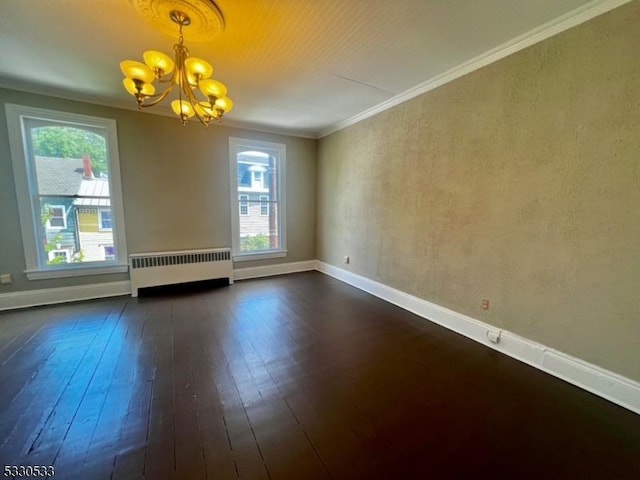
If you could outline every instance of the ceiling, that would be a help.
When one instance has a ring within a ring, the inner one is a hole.
[[[603,0],[215,0],[225,18],[225,30],[204,44],[184,40],[192,55],[207,59],[214,67],[214,78],[224,81],[235,104],[223,123],[303,136],[319,137],[387,104],[400,101],[454,72],[463,73],[473,60],[499,58],[495,52],[506,52],[527,40],[543,38],[540,34],[566,24],[568,19],[594,15],[623,2]],[[130,0],[1,0],[0,5],[0,86],[118,107],[135,108],[135,101],[123,88],[119,62],[124,59],[142,59],[142,52],[151,48],[171,54],[176,38],[160,33],[139,15]]]

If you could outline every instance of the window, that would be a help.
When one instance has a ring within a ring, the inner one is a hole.
[[[248,205],[249,196],[247,195],[239,195],[239,205],[240,210],[239,214],[242,216],[248,216],[249,214],[249,203]]]
[[[286,145],[231,137],[229,141],[231,184],[231,194],[234,261],[286,256],[285,219],[285,169]]]
[[[261,195],[260,198],[260,215],[263,216],[268,216],[269,212],[269,202],[268,204],[269,197],[267,196]]]
[[[69,250],[52,250],[48,252],[48,263],[52,264],[69,263]]]
[[[263,173],[264,167],[254,166],[252,171],[253,176],[252,183],[252,188],[258,190],[264,189],[263,185],[264,177]],[[261,170],[256,170],[259,169]]]
[[[99,226],[100,230],[112,230],[112,222],[111,211],[107,210],[101,210],[97,213],[99,213]]]
[[[44,208],[44,213],[47,217],[46,224],[46,228],[53,229],[64,229],[67,227],[65,206],[57,205],[52,205]]]
[[[51,278],[127,271],[127,266],[115,120],[99,118],[8,104],[5,106],[16,189],[18,199],[27,277],[31,279]],[[101,245],[113,245],[113,256],[106,255]]]
[[[115,259],[115,250],[113,245],[106,245],[108,246],[103,246],[105,259]]]

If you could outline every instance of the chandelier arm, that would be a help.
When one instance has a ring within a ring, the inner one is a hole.
[[[196,107],[200,104],[201,100],[197,97],[193,90],[189,86],[183,90],[188,100],[194,109],[194,112],[196,116],[204,126],[208,125],[208,122],[205,116],[201,115]]]
[[[205,116],[201,115],[198,108],[195,108],[200,105],[200,100],[192,90],[190,82],[188,82],[188,77],[185,71],[184,79],[187,83],[186,88],[181,89],[185,94],[186,98],[192,106],[195,115],[203,126],[208,126],[210,119],[210,117],[208,121]]]
[[[156,105],[166,98],[170,92],[174,89],[174,85],[169,86],[163,91],[161,93],[152,95],[145,97],[145,99],[154,99],[149,102],[141,104],[140,107],[150,107]]]

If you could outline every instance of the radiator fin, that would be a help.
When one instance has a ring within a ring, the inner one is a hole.
[[[229,250],[223,251],[213,251],[193,253],[174,253],[152,254],[140,254],[131,256],[131,269],[159,267],[163,266],[180,265],[209,262],[230,261],[232,256]]]

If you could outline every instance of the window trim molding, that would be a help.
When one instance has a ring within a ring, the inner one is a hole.
[[[287,236],[286,221],[286,144],[235,137],[229,137],[229,172],[230,176],[232,244],[232,256],[234,261],[245,261],[286,257],[287,253],[286,236]],[[240,221],[238,195],[240,191],[237,180],[237,154],[238,150],[253,150],[273,154],[278,160],[277,172],[278,178],[277,198],[279,217],[279,235],[280,247],[277,249],[252,252],[241,252],[239,227]]]
[[[25,270],[28,280],[36,280],[87,276],[117,273],[126,273],[128,270],[128,264],[118,264],[96,265],[96,263],[106,263],[104,262],[85,262],[86,266],[78,268],[76,263],[61,264],[59,268],[52,268],[45,270],[40,269],[34,270]]]
[[[279,258],[283,258],[287,256],[288,250],[264,250],[266,251],[247,252],[243,252],[239,254],[233,254],[233,262],[239,262],[270,259]]]
[[[8,134],[22,237],[27,278],[31,280],[121,272],[126,272],[128,268],[122,191],[116,121],[112,119],[8,103],[4,105]],[[35,191],[33,167],[27,156],[27,147],[23,122],[24,117],[46,120],[91,128],[100,127],[107,131],[106,140],[107,156],[109,163],[109,175],[111,210],[118,213],[112,219],[117,258],[112,262],[87,262],[83,264],[73,263],[67,264],[60,268],[44,267],[46,263],[45,255],[37,245],[37,226],[34,213],[34,197],[31,193]]]

